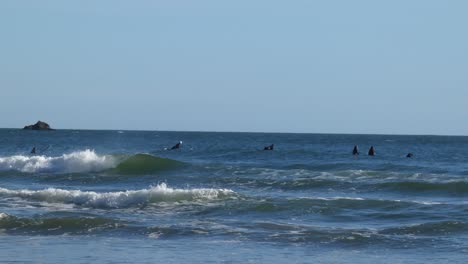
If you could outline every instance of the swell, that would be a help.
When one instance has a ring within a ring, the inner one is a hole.
[[[307,190],[325,190],[327,189],[353,191],[372,193],[384,191],[398,193],[402,192],[406,193],[423,194],[462,195],[468,194],[468,183],[463,176],[457,175],[412,173],[386,172],[359,170],[350,170],[329,172],[319,171],[313,171],[301,169],[283,170],[260,168],[243,168],[235,167],[227,169],[219,169],[219,173],[215,171],[211,172],[212,168],[206,167],[207,171],[210,171],[210,176],[204,179],[207,182],[214,182],[226,186],[246,187],[255,189],[270,190],[296,191]]]
[[[428,222],[420,224],[416,224],[402,225],[398,227],[393,227],[374,229],[337,228],[330,229],[328,228],[322,228],[315,226],[294,225],[283,223],[275,223],[263,222],[251,224],[247,224],[248,226],[252,225],[253,227],[260,228],[272,231],[309,231],[313,230],[318,233],[328,234],[339,233],[346,233],[350,234],[354,232],[361,232],[370,234],[391,235],[418,235],[422,236],[427,235],[431,236],[446,235],[456,235],[468,232],[468,223],[460,221],[437,221],[433,222]]]
[[[224,223],[210,220],[193,222],[189,221],[153,226],[144,226],[129,222],[120,221],[104,217],[88,216],[38,218],[22,218],[0,213],[0,228],[4,235],[79,235],[133,235],[144,236],[154,239],[174,239],[187,237],[208,236],[217,237],[221,236],[245,240],[293,244],[337,244],[345,246],[377,246],[401,248],[430,246],[434,243],[449,243],[453,245],[453,241],[449,237],[457,237],[468,232],[468,223],[460,221],[439,221],[382,228],[348,228],[332,227],[325,225],[303,225],[271,220],[247,221],[230,221]]]
[[[259,223],[245,224],[243,227],[247,229],[255,230],[259,239],[270,242],[291,243],[310,243],[339,244],[353,246],[367,246],[371,245],[376,246],[380,245],[386,247],[390,246],[406,248],[415,246],[419,247],[432,245],[434,243],[452,243],[447,237],[456,236],[468,232],[468,223],[464,222],[450,221],[443,221],[439,222],[432,222],[414,225],[404,225],[400,227],[392,228],[369,229],[351,228],[334,228],[318,226],[293,225],[282,223],[260,222]],[[264,237],[262,233],[272,234]]]
[[[438,182],[412,181],[403,180],[399,181],[392,180],[388,182],[385,180],[371,180],[363,181],[348,179],[331,178],[327,179],[323,177],[306,178],[296,179],[277,179],[271,178],[261,179],[249,177],[236,177],[234,178],[227,178],[211,179],[214,181],[224,185],[229,185],[253,188],[258,188],[264,190],[298,191],[311,190],[322,190],[327,188],[337,190],[352,190],[360,192],[375,192],[386,191],[396,193],[403,193],[423,195],[426,194],[437,194],[453,196],[468,195],[468,182],[464,181]]]
[[[421,193],[424,192],[439,192],[449,194],[461,195],[468,194],[468,182],[463,181],[441,182],[432,182],[410,181],[403,181],[399,182],[390,182],[377,184],[378,189],[384,189],[401,192]]]
[[[213,206],[201,208],[196,214],[207,216],[222,216],[227,214],[242,217],[247,216],[281,218],[285,215],[294,215],[316,221],[318,218],[322,221],[351,221],[356,220],[361,222],[368,221],[373,222],[377,220],[382,221],[387,221],[420,219],[429,216],[441,219],[445,218],[446,214],[459,215],[460,210],[464,209],[463,205],[412,200],[393,200],[353,197],[317,197],[286,199],[261,199],[250,197],[242,197],[242,199],[227,202]]]
[[[49,218],[21,218],[5,214],[6,213],[0,213],[0,229],[3,229],[5,233],[19,235],[61,235],[66,234],[77,235],[96,234],[104,232],[107,232],[121,228],[125,226],[122,222],[107,218],[99,217],[67,217],[61,218],[57,217]]]
[[[300,179],[296,180],[292,179],[288,180],[264,179],[247,178],[241,177],[237,177],[235,178],[230,178],[212,179],[221,184],[228,184],[246,187],[255,188],[270,189],[293,190],[301,190],[319,188],[331,187],[341,185],[344,183],[338,181],[319,179]]]
[[[428,235],[432,236],[451,235],[458,235],[468,232],[468,223],[460,221],[441,221],[437,222],[427,222],[427,223],[411,225],[392,228],[388,228],[381,231],[382,234],[401,235]]]

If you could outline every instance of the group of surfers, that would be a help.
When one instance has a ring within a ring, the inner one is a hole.
[[[352,153],[354,156],[358,156],[360,153],[357,145],[355,145],[353,149]],[[371,156],[375,156],[376,154],[374,147],[375,146],[371,146],[368,152],[368,155]],[[413,152],[412,154],[411,152],[406,155],[407,158],[412,158],[413,156]]]
[[[171,150],[180,149],[182,146],[183,141],[179,141],[179,142],[170,148],[168,149]],[[352,153],[354,156],[358,156],[360,153],[357,145],[355,145],[353,149]],[[375,146],[371,146],[368,152],[368,155],[371,156],[375,156],[376,154],[374,147]],[[274,150],[274,144],[272,144],[268,146],[265,146],[263,150]],[[33,147],[31,151],[31,154],[36,154],[36,147]],[[409,153],[405,156],[408,158],[414,157],[412,153]]]
[[[368,152],[368,155],[371,156],[375,156],[376,154],[374,146],[371,146]],[[357,145],[355,145],[353,149],[352,153],[354,156],[358,156],[360,153]],[[172,150],[181,148],[182,144],[182,141],[179,141],[176,145],[169,149],[171,149]],[[266,146],[262,149],[264,150],[274,150],[274,144],[270,144],[272,145]],[[409,153],[405,156],[408,158],[409,158],[413,157],[413,153]]]

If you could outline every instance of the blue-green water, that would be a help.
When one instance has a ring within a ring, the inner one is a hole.
[[[360,135],[226,133],[135,131],[89,131],[79,130],[31,131],[0,129],[0,259],[7,262],[54,263],[122,262],[133,263],[348,263],[465,263],[468,254],[468,137]],[[184,141],[180,150],[164,150],[180,140]],[[361,155],[354,158],[351,154],[354,144],[360,147]],[[377,155],[372,157],[366,155],[371,144],[375,147]],[[274,143],[275,151],[262,151],[264,147]],[[37,150],[36,156],[29,153],[34,145]],[[405,157],[408,152],[415,154],[411,159]]]

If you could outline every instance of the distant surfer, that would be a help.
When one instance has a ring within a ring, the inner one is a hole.
[[[368,155],[371,156],[375,156],[375,154],[376,154],[373,146],[371,146],[368,152]]]
[[[274,150],[274,144],[272,144],[269,146],[264,147],[264,150]]]
[[[357,145],[355,145],[353,149],[352,154],[355,156],[359,155],[359,151]]]
[[[180,149],[182,144],[182,141],[179,141],[178,143],[171,148],[171,150],[178,149]]]
[[[32,154],[36,154],[36,147],[34,146],[31,151],[30,153]]]
[[[408,158],[412,158],[413,157],[413,153],[409,153],[405,156]]]

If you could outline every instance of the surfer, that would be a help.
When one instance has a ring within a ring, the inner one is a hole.
[[[181,149],[180,148],[182,144],[182,141],[178,141],[180,142],[178,143],[171,148],[171,150],[177,149]]]
[[[36,147],[34,146],[31,151],[30,153],[32,154],[36,154]]]
[[[368,155],[371,156],[375,156],[375,151],[373,146],[371,146],[368,152]]]
[[[408,158],[412,158],[413,157],[413,153],[409,153],[405,156]]]
[[[264,147],[264,150],[274,150],[274,144],[272,144],[269,146]]]
[[[355,156],[359,155],[359,151],[357,145],[355,145],[353,149],[352,154]]]

